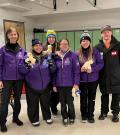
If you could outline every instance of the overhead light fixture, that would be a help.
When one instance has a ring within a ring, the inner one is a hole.
[[[56,0],[53,0],[53,7],[55,11],[57,8]]]
[[[93,1],[87,0],[86,1],[88,2],[94,7],[98,6],[97,5],[97,0],[91,0]]]
[[[34,2],[36,0],[31,0],[29,1]]]
[[[94,0],[94,6],[95,8],[97,4],[97,0]]]
[[[66,0],[66,4],[68,5],[69,4],[69,0]]]

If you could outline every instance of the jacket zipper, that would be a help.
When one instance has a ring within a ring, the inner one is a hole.
[[[62,75],[64,66],[64,59],[65,55],[71,50],[68,50],[63,56],[62,58],[61,56],[62,62],[62,67],[61,76],[62,80],[61,78],[62,81],[62,85],[63,83],[63,79]]]

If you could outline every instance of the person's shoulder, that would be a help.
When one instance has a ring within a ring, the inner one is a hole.
[[[95,47],[93,47],[93,54],[97,55],[98,54],[100,53],[99,49],[98,49]]]
[[[77,49],[75,52],[75,54],[79,56],[80,52],[80,49]]]
[[[101,39],[98,44],[97,44],[93,47],[94,49],[100,51],[103,47],[103,43]]]
[[[97,47],[93,47],[93,51],[95,52],[99,52],[98,51]]]
[[[95,49],[98,49],[100,45],[100,43],[96,44],[93,48]]]
[[[0,48],[0,52],[4,51],[5,47],[5,45]]]
[[[25,48],[20,47],[20,49],[22,52],[26,52]]]
[[[120,48],[120,41],[117,41],[117,44]]]
[[[78,57],[77,53],[72,51],[70,51],[71,55],[72,58],[75,59]]]
[[[120,50],[120,41],[118,41],[116,45],[116,48]]]
[[[1,47],[0,50],[0,56],[2,56],[5,52],[5,45]]]
[[[25,56],[26,54],[27,56],[27,50],[26,52],[25,48],[22,48],[20,45],[17,52],[18,53],[20,53]]]
[[[4,49],[6,45],[4,45],[0,47],[0,49]]]
[[[68,52],[68,53],[73,56],[75,55],[75,52],[71,50]]]

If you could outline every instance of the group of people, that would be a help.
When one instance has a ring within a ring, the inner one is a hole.
[[[111,110],[113,115],[112,120],[114,122],[119,122],[119,117],[120,105],[119,107],[120,97],[120,44],[113,35],[111,26],[107,25],[101,28],[101,39],[98,45],[93,48],[91,38],[88,32],[86,30],[80,37],[80,48],[75,52],[71,51],[70,46],[68,39],[64,38],[57,43],[56,38],[56,34],[54,30],[48,30],[46,36],[46,44],[44,45],[37,39],[32,39],[32,49],[31,53],[27,53],[24,49],[22,49],[18,43],[19,35],[16,29],[12,27],[6,31],[6,39],[7,43],[0,50],[0,89],[2,89],[2,92],[0,108],[0,122],[1,132],[7,132],[7,128],[6,124],[7,120],[9,102],[12,91],[13,91],[14,95],[13,122],[19,126],[23,126],[23,122],[19,118],[19,114],[21,109],[21,105],[20,101],[22,90],[23,82],[25,85],[26,90],[27,110],[28,118],[33,126],[40,126],[39,113],[39,101],[41,107],[42,115],[47,124],[52,124],[53,122],[51,115],[56,116],[58,112],[57,105],[60,101],[61,107],[62,122],[66,126],[69,124],[74,124],[75,120],[75,112],[73,92],[80,90],[80,103],[81,121],[84,122],[95,123],[94,114],[95,102],[97,86],[99,85],[101,93],[101,113],[98,120],[104,120],[107,116],[108,111],[109,113],[109,94],[112,94]]]

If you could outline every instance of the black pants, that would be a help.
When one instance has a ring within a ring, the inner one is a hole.
[[[54,92],[53,90],[53,86],[52,82],[54,81],[53,78],[56,78],[55,74],[51,74],[51,81],[50,85],[51,89],[51,110],[53,114],[57,115],[58,109],[57,111],[57,106],[59,102],[59,92]]]
[[[59,92],[54,92],[52,89],[51,94],[51,110],[53,114],[57,114],[57,110],[58,112],[57,107],[57,106],[59,102]]]
[[[39,103],[40,101],[41,109],[43,117],[44,120],[51,119],[50,104],[50,90],[46,88],[46,90],[42,91],[44,92],[38,93],[36,92],[29,87],[27,86],[26,96],[27,102],[27,109],[28,117],[31,123],[39,122]]]
[[[85,83],[87,82],[81,82],[80,85],[81,94],[80,97],[80,104],[81,116],[84,117],[88,118],[89,117],[93,117],[94,115],[95,97],[96,99],[96,91],[98,83],[99,82],[91,82]]]
[[[13,119],[17,119],[21,109],[21,105],[20,100],[22,91],[23,81],[21,80],[10,80],[8,81],[3,81],[3,86],[4,86],[2,90],[2,99],[0,111],[0,120],[1,124],[5,124],[7,120],[5,119],[7,119],[8,111],[8,106],[10,99],[10,97],[13,89],[14,93],[14,102],[13,115]]]
[[[109,94],[105,93],[102,93],[101,98],[101,113],[103,113],[107,114],[109,111]],[[118,94],[112,94],[111,108],[113,114],[119,114],[120,109],[119,104],[119,99],[120,95]]]
[[[72,87],[60,87],[58,88],[59,92],[59,97],[61,105],[61,112],[63,119],[69,118],[70,119],[75,119],[75,110],[73,102],[74,98],[72,96]],[[68,107],[68,111],[67,109]]]

